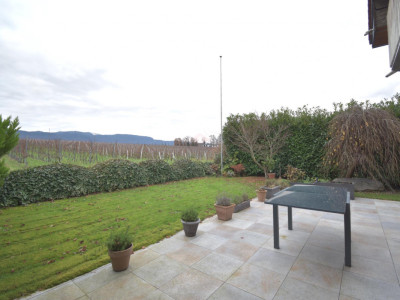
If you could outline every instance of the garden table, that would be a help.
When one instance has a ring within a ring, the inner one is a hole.
[[[278,206],[284,206],[288,207],[288,229],[293,230],[292,217],[292,208],[298,208],[342,214],[344,215],[345,258],[345,265],[349,267],[351,266],[351,230],[350,207],[350,193],[344,188],[338,187],[296,184],[281,191],[275,194],[273,198],[267,200],[263,203],[273,205],[273,220],[274,242],[274,248],[279,250],[279,225]]]

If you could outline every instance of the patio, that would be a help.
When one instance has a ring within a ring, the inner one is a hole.
[[[174,236],[132,254],[129,270],[118,273],[113,272],[109,264],[51,289],[36,293],[25,299],[41,300],[46,299],[309,299],[400,299],[400,202],[357,198],[351,202],[352,250],[352,267],[344,267],[344,244],[343,215],[306,210],[293,209],[293,231],[287,230],[287,208],[280,207],[280,250],[273,249],[272,206],[253,200],[250,208],[234,214],[233,219],[225,222],[217,220],[216,216],[203,221],[199,226],[196,237],[186,238],[182,230]]]

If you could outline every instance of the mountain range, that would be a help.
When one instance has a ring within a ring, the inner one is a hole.
[[[27,131],[19,130],[19,135],[20,139],[31,139],[54,140],[83,141],[90,141],[103,143],[112,143],[135,144],[141,144],[164,145],[172,145],[175,143],[172,141],[156,140],[152,138],[147,136],[143,136],[127,134],[120,134],[108,135],[94,134],[89,132],[71,131],[50,132],[34,131]]]

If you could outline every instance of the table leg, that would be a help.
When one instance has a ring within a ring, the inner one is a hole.
[[[274,247],[275,249],[279,249],[279,220],[278,209],[278,205],[273,204],[273,222],[274,240]]]
[[[345,244],[345,264],[346,266],[351,267],[351,226],[350,207],[350,203],[346,203],[346,210],[344,216]]]
[[[293,230],[292,219],[292,207],[289,207],[288,205],[288,228],[289,230]]]

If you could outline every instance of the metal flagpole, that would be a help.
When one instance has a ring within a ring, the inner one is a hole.
[[[223,131],[222,122],[222,56],[220,56],[220,103],[221,121],[221,132],[220,136],[221,140],[220,142],[221,148],[221,177],[223,173],[223,146],[222,129]]]

